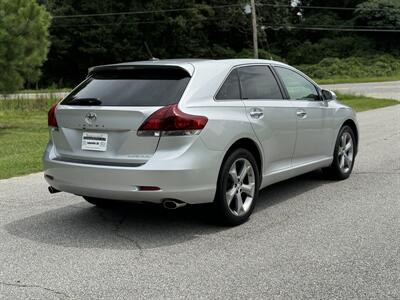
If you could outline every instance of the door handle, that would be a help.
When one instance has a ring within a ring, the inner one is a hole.
[[[252,108],[249,113],[251,117],[255,119],[259,119],[263,118],[264,114],[262,110],[263,109],[257,108]]]
[[[296,113],[298,117],[303,119],[307,117],[307,114],[305,110],[301,109],[296,112]]]

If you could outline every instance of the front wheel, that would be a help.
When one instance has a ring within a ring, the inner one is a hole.
[[[323,172],[333,179],[340,180],[347,179],[350,175],[352,171],[354,164],[356,152],[356,144],[353,131],[349,126],[343,126],[339,132],[336,143],[333,157],[333,161],[330,167],[323,169]]]
[[[250,216],[254,208],[258,196],[258,192],[260,183],[258,167],[253,155],[248,151],[244,149],[237,149],[230,154],[225,160],[221,168],[217,184],[217,190],[216,197],[214,201],[218,215],[218,218],[224,223],[230,225],[238,225],[244,223]]]

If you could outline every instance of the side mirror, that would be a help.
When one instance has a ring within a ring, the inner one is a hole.
[[[337,98],[336,94],[332,91],[328,90],[324,90],[323,88],[322,92],[323,98],[327,101],[336,100]]]

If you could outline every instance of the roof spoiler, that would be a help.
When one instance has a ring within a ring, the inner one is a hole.
[[[172,69],[179,70],[187,72],[189,76],[191,76],[190,72],[187,69],[180,66],[170,65],[145,65],[147,64],[139,65],[133,64],[131,65],[106,65],[96,66],[88,68],[88,72],[87,77],[89,77],[98,72],[110,70],[124,70],[145,69]]]

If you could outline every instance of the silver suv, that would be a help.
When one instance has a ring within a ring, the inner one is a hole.
[[[82,196],[90,203],[101,206],[117,200],[138,201],[161,203],[167,208],[174,209],[188,204],[213,203],[220,219],[231,225],[243,223],[251,214],[257,201],[259,189],[288,178],[320,168],[335,179],[346,179],[352,171],[358,143],[358,128],[355,114],[352,109],[338,102],[334,93],[322,89],[303,73],[285,64],[267,60],[233,59],[229,60],[168,60],[137,62],[99,66],[90,69],[87,78],[59,103],[50,109],[48,120],[50,139],[44,155],[45,178],[52,193],[62,191]]]

